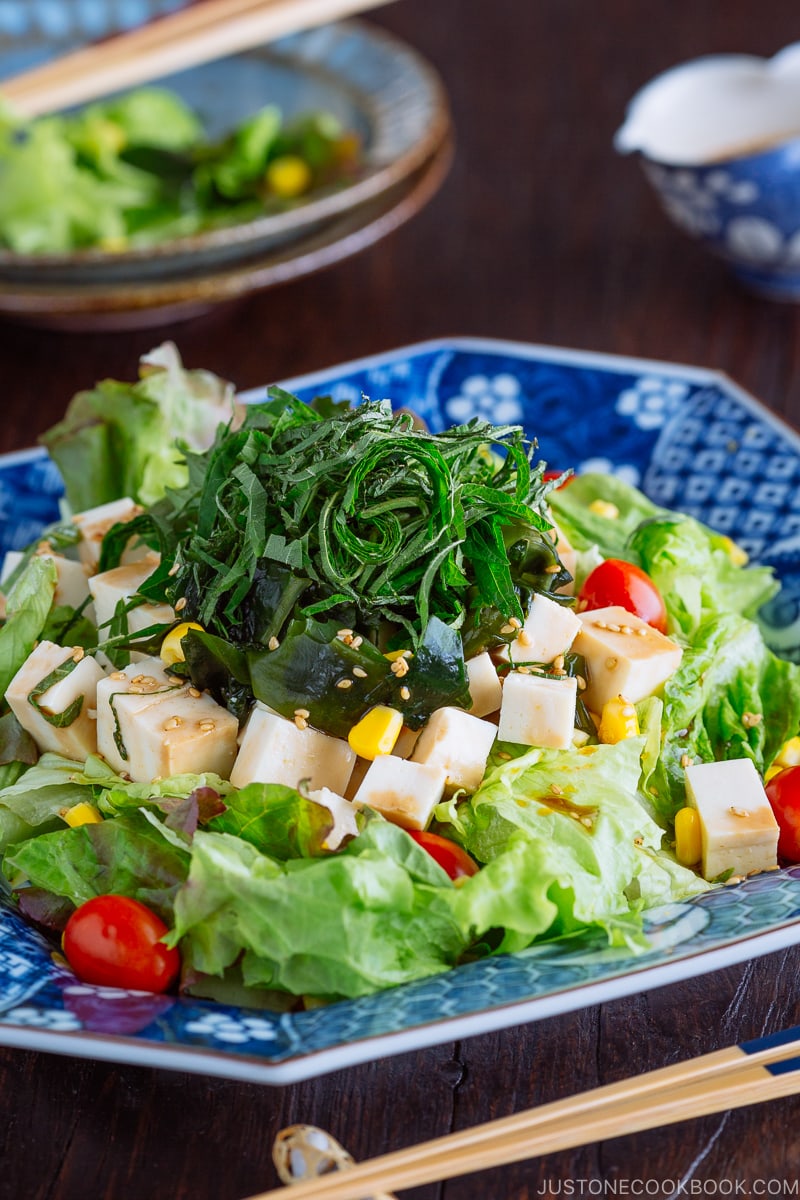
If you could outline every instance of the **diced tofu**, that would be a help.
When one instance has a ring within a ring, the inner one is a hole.
[[[308,727],[299,729],[295,722],[273,713],[258,702],[251,713],[231,775],[231,782],[238,788],[250,782],[277,783],[296,788],[301,781],[307,781],[308,788],[314,790],[325,787],[344,795],[357,757],[346,741]]]
[[[142,508],[127,497],[93,508],[74,515],[72,519],[81,532],[81,540],[78,545],[78,553],[81,560],[95,571],[99,561],[102,541],[106,533],[117,523],[130,521],[142,512]],[[126,552],[124,560],[131,561],[147,553],[147,547],[133,548]]]
[[[499,740],[526,745],[562,749],[570,748],[573,743],[577,689],[577,679],[567,676],[557,678],[512,672],[505,679],[498,733]]]
[[[19,723],[31,734],[40,750],[55,752],[80,761],[97,752],[97,738],[95,714],[97,685],[104,677],[101,668],[91,656],[84,655],[64,678],[55,683],[35,699],[36,705],[29,698],[47,676],[81,652],[71,647],[62,647],[48,641],[41,641],[12,680],[6,693],[6,698]],[[70,723],[60,728],[46,718],[66,712],[79,698],[82,702],[79,711]]]
[[[356,817],[357,809],[349,800],[326,787],[322,787],[308,793],[310,799],[323,806],[329,810],[333,818],[334,824],[324,843],[324,848],[334,850],[340,846],[344,838],[350,836],[357,836],[358,828]]]
[[[421,732],[410,761],[443,768],[446,775],[446,791],[464,789],[471,793],[478,788],[484,776],[488,756],[497,734],[496,726],[456,707],[443,707],[434,711]]]
[[[146,557],[134,563],[124,565],[91,577],[87,583],[94,600],[96,619],[101,639],[108,637],[110,626],[120,602],[127,603],[134,596],[145,581],[155,570],[159,562],[159,556],[150,551]],[[134,634],[154,624],[170,623],[175,620],[174,610],[167,604],[147,602],[137,606],[127,614],[128,633]],[[139,661],[143,657],[140,652],[131,652],[132,661]]]
[[[57,582],[54,597],[54,604],[78,608],[89,596],[87,573],[83,564],[60,555],[47,553],[40,555],[54,562],[57,573]],[[24,556],[21,552],[11,551],[6,553],[0,578],[0,584],[4,583],[16,568]],[[83,612],[93,620],[91,606],[87,606]]]
[[[777,867],[777,848],[779,828],[756,768],[749,758],[689,765],[685,771],[687,803],[697,810],[700,819],[702,846],[702,875],[709,881],[728,871],[739,877]]]
[[[682,650],[675,642],[620,606],[605,607],[580,613],[581,628],[571,648],[585,658],[588,680],[582,699],[593,712],[601,713],[604,703],[620,694],[633,704],[657,691],[681,664]]]
[[[368,806],[380,812],[386,819],[407,829],[423,830],[429,822],[435,807],[443,797],[446,780],[444,768],[400,759],[394,755],[382,755],[373,761],[354,799],[356,806]]]
[[[494,663],[488,651],[466,661],[466,666],[470,695],[472,699],[471,715],[479,718],[498,711],[502,700],[502,686]]]
[[[103,679],[97,688],[98,749],[112,768],[136,781],[144,782],[177,774],[213,772],[227,779],[236,756],[237,719],[207,694],[200,694],[173,676],[168,676],[157,659],[149,658]]]
[[[549,664],[557,657],[569,650],[581,628],[580,620],[573,609],[537,593],[534,597],[528,614],[518,636],[507,646],[498,651],[498,658],[515,663],[534,663]]]

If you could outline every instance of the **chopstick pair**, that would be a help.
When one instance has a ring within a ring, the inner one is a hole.
[[[33,117],[81,103],[259,45],[287,35],[391,2],[391,0],[203,0],[127,32],[88,46],[0,82],[0,94],[22,116]]]
[[[666,1067],[359,1163],[347,1169],[291,1186],[292,1200],[361,1200],[376,1193],[415,1187],[631,1133],[793,1094],[800,1090],[800,1026]],[[279,1200],[288,1193],[281,1188],[252,1196],[247,1200]]]

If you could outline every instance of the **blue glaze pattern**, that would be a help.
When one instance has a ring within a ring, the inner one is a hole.
[[[376,995],[303,1012],[280,1014],[176,997],[158,997],[79,984],[49,943],[11,911],[0,907],[0,1042],[92,1057],[101,1042],[103,1057],[282,1084],[384,1054],[503,1026],[682,978],[800,941],[800,868],[791,868],[649,912],[647,924],[651,950],[635,957],[589,936],[466,965],[442,975]],[[723,530],[746,547],[755,560],[773,564],[785,588],[764,615],[765,634],[779,650],[800,660],[800,438],[723,376],[706,370],[507,343],[458,339],[407,348],[284,383],[306,401],[321,393],[359,403],[363,395],[414,408],[436,430],[479,414],[497,422],[522,423],[538,440],[541,457],[554,467],[610,471],[642,487],[657,502],[683,509]],[[59,513],[60,479],[42,451],[0,460],[0,549],[19,548]]]

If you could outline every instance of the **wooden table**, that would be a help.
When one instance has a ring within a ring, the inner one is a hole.
[[[440,194],[413,222],[356,260],[180,327],[132,334],[57,334],[7,325],[0,327],[3,409],[0,450],[22,448],[59,416],[73,391],[105,375],[132,379],[139,355],[168,334],[177,341],[187,364],[216,370],[243,388],[429,337],[453,333],[495,336],[679,361],[722,369],[800,428],[800,309],[749,297],[711,260],[667,224],[634,163],[615,157],[610,142],[633,92],[656,72],[690,56],[732,50],[770,54],[797,35],[797,8],[788,0],[648,0],[490,0],[401,0],[370,18],[410,40],[440,68],[451,97],[458,134],[456,162]],[[276,1183],[269,1154],[274,1133],[289,1122],[307,1120],[331,1129],[358,1159],[795,1023],[800,952],[786,951],[704,978],[556,1019],[365,1065],[285,1090],[10,1050],[0,1051],[0,1196],[22,1200],[236,1200]],[[410,1193],[421,1200],[505,1200],[551,1194],[695,1194],[770,1195],[800,1174],[799,1100],[789,1100],[559,1154],[545,1160]]]

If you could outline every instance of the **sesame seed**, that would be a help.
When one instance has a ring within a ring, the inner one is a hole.
[[[125,680],[128,678],[124,671],[116,671],[111,674],[110,678],[114,680]]]
[[[563,654],[558,654],[553,660],[552,664],[555,670],[563,670],[565,663],[565,659]]]
[[[559,677],[563,677],[567,674],[566,670],[562,667],[563,668],[553,668],[553,674]]]
[[[409,665],[407,661],[403,656],[391,663],[391,672],[399,678],[405,677],[409,670]]]
[[[564,794],[563,789],[558,785],[553,782],[550,786],[550,790],[554,795],[560,796]]]
[[[182,719],[176,715],[167,720],[162,727],[163,730],[171,730],[179,728],[183,723]]]
[[[409,701],[411,694],[409,689],[407,686],[403,686],[400,690],[399,694],[401,698],[405,701]]]
[[[687,754],[683,754],[680,759],[680,766],[684,769],[690,765],[691,765],[692,761],[691,757]]]
[[[744,712],[742,716],[742,724],[747,728],[752,728],[760,724],[762,720],[762,713]]]
[[[624,635],[628,636],[632,634],[633,630],[631,626],[624,623],[620,628],[620,632]]]
[[[353,649],[359,649],[363,642],[363,636],[358,635],[353,637],[350,644]]]
[[[734,806],[729,806],[729,812],[733,815],[740,818],[749,818],[751,813],[747,810]]]
[[[576,676],[577,687],[580,691],[585,690],[587,683],[586,679],[580,674]]]
[[[337,638],[342,640],[353,637],[353,630],[348,628],[342,628],[337,631]]]
[[[562,568],[557,564],[549,564],[545,569],[545,573],[550,574],[555,574],[559,572]]]
[[[643,844],[643,838],[640,836],[636,836],[634,839],[634,845],[638,846],[642,846]]]
[[[198,698],[202,695],[200,691],[194,687],[190,687],[188,690],[189,694],[192,698]]]
[[[355,677],[360,678],[365,678],[368,676],[368,672],[362,668],[358,666],[353,668],[352,673]]]
[[[508,624],[512,626],[512,628],[517,630],[521,629],[522,625],[521,621],[515,617],[509,618]]]
[[[607,623],[605,627],[608,631],[617,633],[621,632],[621,626],[616,623]]]
[[[515,632],[515,627],[509,622],[501,626],[500,633],[503,635],[508,635]]]
[[[308,722],[304,717],[294,716],[294,722],[298,730],[302,731],[308,728]]]
[[[738,884],[742,882],[745,876],[734,875],[725,881],[727,885],[733,885]]]
[[[511,755],[507,752],[503,751],[498,751],[497,758],[502,760],[507,761],[511,759]]]
[[[649,633],[649,628],[647,625],[643,625],[636,628],[635,632],[638,636],[643,637],[647,637]]]
[[[352,685],[353,681],[350,679],[342,679],[337,682],[335,686],[340,689],[344,690],[349,689]]]
[[[174,607],[176,612],[180,612],[186,607],[187,603],[187,597],[180,597],[176,602]]]
[[[525,675],[529,675],[533,673],[532,668],[528,666],[520,666],[515,669],[517,673]]]
[[[298,708],[294,710],[294,716],[303,719],[307,720],[310,716],[310,711],[306,708]]]
[[[268,650],[272,651],[276,650],[280,644],[279,639],[275,636],[271,636],[268,642]]]
[[[146,682],[146,677],[142,673],[132,678],[131,682],[135,684],[141,684]]]
[[[177,574],[180,568],[177,560],[170,568],[167,575],[171,577]]]
[[[521,630],[518,636],[517,640],[520,645],[524,647],[532,644],[532,640],[530,636],[523,630]]]
[[[580,818],[580,822],[587,828],[591,828],[593,823],[591,818],[586,816]]]
[[[80,647],[75,647],[72,654],[72,660],[76,663],[80,662],[83,658],[85,654],[84,648]]]
[[[616,657],[608,657],[605,662],[605,666],[607,670],[612,671],[617,667],[618,661]]]
[[[204,732],[209,732],[213,731],[216,727],[216,723],[212,720],[203,720],[198,723],[199,729]]]
[[[594,622],[596,628],[602,630],[607,630],[609,627],[608,623],[602,620],[597,620],[599,621]]]

